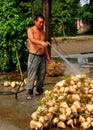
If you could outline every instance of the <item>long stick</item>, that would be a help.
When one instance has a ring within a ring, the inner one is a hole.
[[[22,81],[23,79],[23,75],[20,63],[17,50],[16,50],[16,46],[14,42],[14,45],[16,52],[16,56],[18,63],[20,73],[21,77]]]

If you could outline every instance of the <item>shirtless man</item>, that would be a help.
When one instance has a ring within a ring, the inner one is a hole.
[[[33,26],[27,30],[28,40],[28,48],[29,52],[28,61],[28,72],[27,83],[26,87],[27,91],[27,99],[32,99],[31,94],[33,94],[34,81],[36,80],[36,90],[35,94],[42,94],[43,92],[43,85],[44,79],[46,68],[46,60],[50,61],[50,59],[47,48],[48,47],[48,43],[45,40],[45,33],[43,29],[44,27],[44,17],[42,15],[38,15],[38,17],[37,15],[34,21],[34,26]]]

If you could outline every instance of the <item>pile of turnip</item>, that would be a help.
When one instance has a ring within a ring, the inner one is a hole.
[[[59,76],[62,75],[60,76],[64,75],[65,69],[65,64],[61,62],[50,61],[52,62],[50,64],[49,62],[46,66],[46,71],[47,75],[52,76]]]
[[[40,104],[37,109],[36,111],[31,114],[30,128],[34,130],[42,129],[51,126],[53,126],[61,128],[72,127],[72,128],[77,127],[85,129],[92,127],[93,127],[93,80],[88,77],[84,74],[80,74],[82,75],[78,75],[74,76],[72,75],[66,78],[59,82],[54,86],[53,90],[46,90],[44,93],[44,97],[41,99]]]
[[[27,79],[23,79],[25,80],[23,82],[19,81],[10,81],[8,80],[4,82],[4,87],[8,87],[15,88],[19,86],[19,84],[22,88],[23,87],[26,85]]]

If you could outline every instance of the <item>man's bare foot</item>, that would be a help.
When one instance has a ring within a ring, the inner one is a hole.
[[[31,100],[33,98],[29,95],[27,95],[26,99],[29,100]]]

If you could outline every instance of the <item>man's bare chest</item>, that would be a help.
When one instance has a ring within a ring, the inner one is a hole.
[[[43,40],[44,38],[44,33],[43,35],[42,31],[37,31],[33,30],[33,38],[37,40]]]

